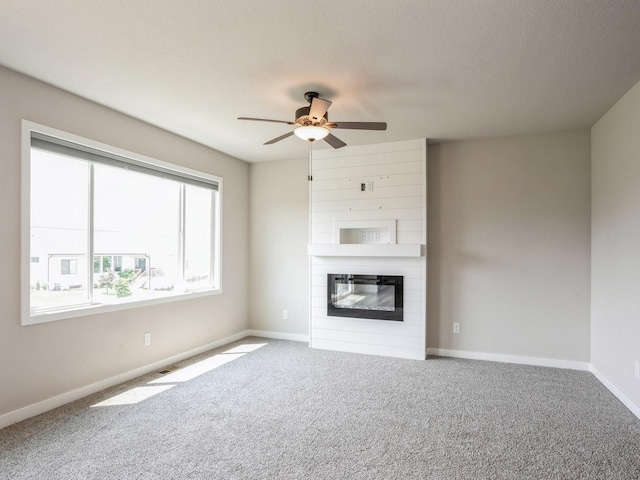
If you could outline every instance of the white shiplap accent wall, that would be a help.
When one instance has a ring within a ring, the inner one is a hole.
[[[362,256],[345,257],[331,256],[312,256],[310,264],[310,346],[316,348],[416,359],[426,359],[426,256],[405,258],[397,257]],[[313,152],[311,192],[311,243],[315,245],[334,244],[334,221],[363,221],[396,220],[397,244],[426,244],[426,140],[407,141]],[[402,275],[404,279],[404,322],[333,317],[327,317],[327,277],[328,273],[373,274]],[[373,191],[360,192],[360,183],[373,182]]]

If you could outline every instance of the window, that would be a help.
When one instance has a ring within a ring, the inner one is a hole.
[[[23,228],[29,243],[23,246],[23,265],[27,274],[23,284],[23,325],[122,308],[220,292],[220,228],[221,178],[136,155],[25,121],[23,131],[25,145],[23,185],[28,195],[24,196]],[[33,262],[34,257],[44,261]]]
[[[77,261],[72,259],[65,259],[61,260],[61,274],[64,275],[76,274],[77,272]]]
[[[114,261],[114,271],[119,272],[123,271],[122,270],[122,256],[115,256],[113,257]]]

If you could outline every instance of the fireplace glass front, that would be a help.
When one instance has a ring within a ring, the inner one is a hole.
[[[403,276],[392,276],[340,274],[328,274],[327,311],[327,316],[348,317],[399,321],[403,321]]]

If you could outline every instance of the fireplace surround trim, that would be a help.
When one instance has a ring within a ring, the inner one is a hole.
[[[420,257],[424,256],[424,245],[420,244],[314,244],[308,246],[308,256],[321,257],[416,257]]]

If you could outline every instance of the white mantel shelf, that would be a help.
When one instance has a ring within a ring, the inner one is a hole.
[[[420,244],[317,244],[313,245],[308,245],[308,255],[316,257],[419,257],[423,256],[423,246]]]

